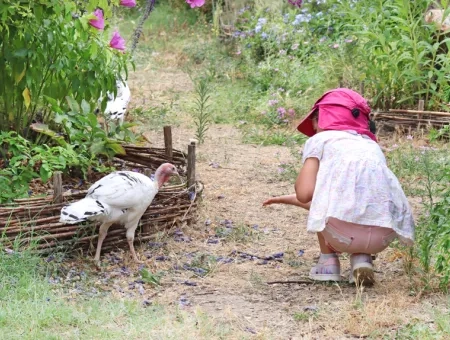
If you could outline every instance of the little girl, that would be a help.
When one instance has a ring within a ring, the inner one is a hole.
[[[354,91],[342,87],[325,93],[315,104],[305,119],[296,128],[304,134],[311,137],[305,144],[303,152],[303,165],[295,184],[295,194],[271,198],[265,201],[263,206],[278,203],[295,205],[310,210],[307,225],[307,231],[317,233],[321,252],[318,263],[310,270],[310,278],[314,280],[327,281],[337,281],[341,280],[338,253],[345,252],[351,254],[351,269],[350,282],[369,285],[374,283],[374,275],[371,255],[381,252],[396,238],[408,245],[413,244],[414,234],[414,221],[407,199],[396,177],[387,167],[385,158],[377,142],[369,117],[370,109],[365,99]]]

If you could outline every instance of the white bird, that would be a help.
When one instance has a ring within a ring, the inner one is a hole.
[[[97,247],[94,262],[99,263],[102,244],[107,234],[109,227],[114,223],[123,224],[126,229],[126,236],[133,259],[139,263],[133,244],[135,231],[142,216],[149,206],[162,185],[169,180],[170,176],[178,174],[175,166],[169,163],[164,163],[156,169],[154,180],[143,174],[130,171],[119,171],[109,174],[93,184],[89,189],[85,198],[70,204],[62,208],[60,216],[60,222],[73,224],[88,220],[103,222],[100,227]]]
[[[123,124],[127,108],[129,103],[131,99],[131,92],[126,81],[118,79],[116,81],[117,93],[114,97],[114,93],[107,91],[107,102],[106,107],[104,112],[105,116],[109,119],[114,121],[118,121],[119,125]],[[98,102],[101,103],[103,99],[102,94]]]

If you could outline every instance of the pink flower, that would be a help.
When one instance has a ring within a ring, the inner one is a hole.
[[[280,119],[284,119],[285,118],[286,110],[284,107],[279,107],[277,110],[278,114],[278,118]]]
[[[302,0],[288,0],[288,4],[289,2],[290,4],[295,6],[299,8],[302,6]]]
[[[288,110],[288,114],[291,116],[295,116],[295,110],[291,108]]]
[[[284,107],[280,107],[276,109],[278,110],[277,111],[278,113],[283,115],[283,117],[286,113],[286,109]]]
[[[120,3],[120,5],[127,7],[135,7],[136,5],[136,1],[134,0],[121,0]]]
[[[122,38],[118,32],[119,31],[115,31],[112,38],[110,42],[110,47],[111,47],[118,50],[124,51],[125,49],[125,40]]]
[[[105,25],[104,21],[103,12],[101,9],[96,9],[93,14],[98,18],[89,20],[89,24],[95,28],[99,30],[103,30]]]
[[[339,43],[338,45],[337,43],[333,45],[332,48],[336,49],[339,48]]]
[[[204,5],[205,4],[205,0],[186,0],[186,3],[190,5],[192,7],[190,8],[200,7]]]

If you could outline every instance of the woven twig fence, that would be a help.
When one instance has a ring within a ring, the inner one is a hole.
[[[379,123],[380,129],[388,129],[392,130],[397,129],[409,129],[407,130],[426,128],[424,129],[434,128],[438,128],[438,129],[450,124],[450,112],[424,111],[424,100],[420,100],[418,106],[418,110],[391,109],[387,112],[377,112],[374,116],[374,120]]]
[[[87,190],[62,192],[60,174],[55,174],[54,179],[54,194],[49,196],[36,198],[18,199],[9,205],[0,205],[0,241],[3,245],[20,249],[28,247],[41,253],[49,253],[57,250],[69,252],[77,250],[92,251],[97,243],[99,224],[94,222],[84,222],[80,224],[68,225],[59,222],[60,211],[65,204],[85,197]],[[126,168],[136,169],[148,174],[153,172],[159,165],[165,162],[172,162],[179,170],[183,183],[165,186],[160,190],[147,210],[142,217],[134,239],[137,244],[154,238],[156,232],[187,223],[188,224],[194,220],[198,206],[198,200],[203,190],[202,184],[195,181],[195,144],[189,144],[188,149],[188,154],[172,149],[170,128],[165,127],[166,148],[155,148],[131,146],[124,146],[127,153],[114,160]],[[106,250],[127,245],[125,227],[118,225],[112,225],[101,249]]]

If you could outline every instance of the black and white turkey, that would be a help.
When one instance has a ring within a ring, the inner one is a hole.
[[[62,208],[60,216],[60,222],[73,224],[88,220],[101,222],[97,247],[94,259],[96,263],[99,263],[102,244],[107,234],[109,227],[114,223],[123,224],[126,229],[126,236],[133,259],[139,263],[133,244],[134,240],[135,231],[142,216],[155,197],[162,185],[167,182],[172,175],[179,175],[175,166],[169,163],[164,163],[156,170],[154,178],[152,179],[143,174],[130,171],[119,171],[109,174],[93,184],[89,189],[85,198],[70,204]]]
[[[106,107],[104,113],[106,119],[111,121],[115,121],[117,124],[122,125],[124,121],[128,105],[131,99],[131,92],[126,81],[118,79],[116,81],[117,92],[115,97],[113,92],[107,92],[107,100]],[[102,95],[98,102],[101,103],[103,99]]]

